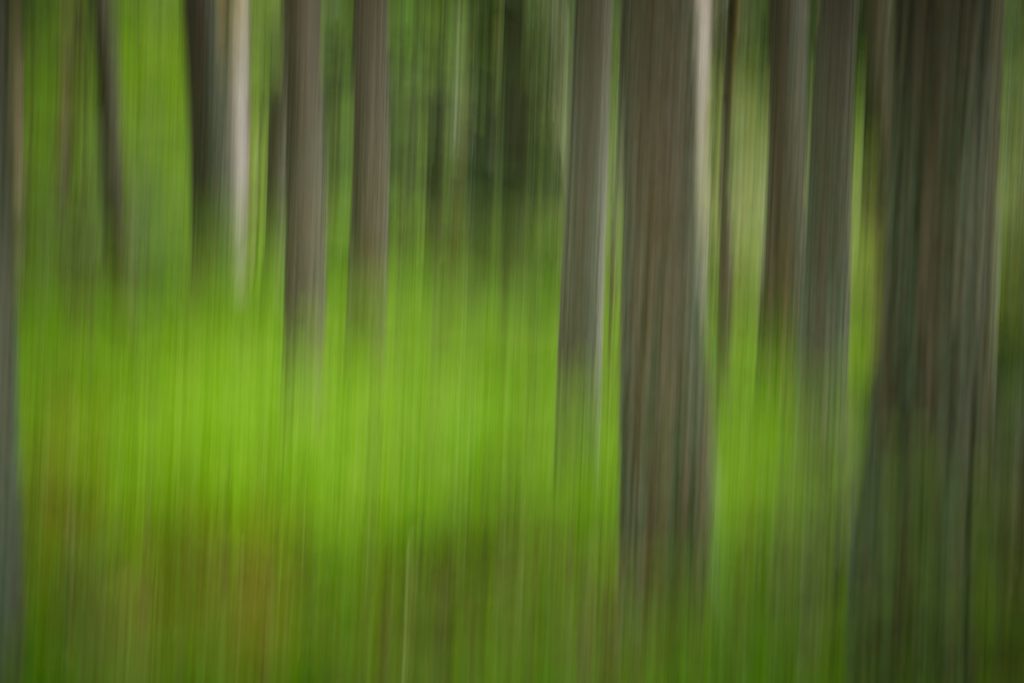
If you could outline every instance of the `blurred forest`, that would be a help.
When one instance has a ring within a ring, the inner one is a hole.
[[[0,0],[0,681],[375,680],[1024,680],[1024,304],[1024,4],[1018,0]]]

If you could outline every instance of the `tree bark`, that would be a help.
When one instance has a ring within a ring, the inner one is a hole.
[[[504,187],[509,191],[520,191],[525,187],[527,164],[528,107],[524,77],[522,72],[523,60],[522,51],[524,39],[522,0],[504,0],[504,18],[502,38],[502,63],[503,141],[502,162]]]
[[[248,273],[249,216],[250,114],[250,15],[249,0],[231,0],[230,81],[231,158],[233,263],[236,295],[244,295]]]
[[[12,219],[14,227],[16,256],[16,273],[21,271],[24,252],[25,201],[26,197],[25,175],[26,167],[24,123],[24,66],[25,62],[23,39],[24,26],[23,11],[23,0],[9,0],[10,6],[9,41],[10,97],[10,129],[12,149]]]
[[[760,327],[762,336],[780,336],[783,340],[793,338],[800,312],[805,226],[805,197],[807,122],[808,0],[772,0],[770,11],[770,120],[768,196]]]
[[[440,247],[446,170],[445,146],[445,129],[451,113],[447,111],[446,91],[451,84],[447,82],[447,58],[448,44],[458,32],[458,26],[450,31],[448,21],[450,13],[448,0],[442,0],[434,5],[426,5],[423,10],[424,20],[428,22],[431,30],[432,49],[430,53],[431,62],[427,120],[427,137],[426,188],[428,207],[427,230],[428,248]]]
[[[719,243],[718,298],[718,324],[717,335],[719,368],[723,368],[727,362],[731,338],[732,296],[732,236],[730,191],[732,107],[736,33],[740,0],[725,0],[727,8],[721,119],[720,173],[719,192],[719,218],[720,222]]]
[[[712,201],[712,138],[711,109],[713,85],[712,63],[713,53],[714,0],[693,0],[694,10],[694,29],[693,33],[696,76],[694,91],[695,115],[695,128],[694,143],[695,165],[694,174],[695,180],[696,236],[698,253],[706,254],[708,250],[709,226],[711,221]],[[708,257],[698,261],[699,270],[695,275],[703,282],[707,283]],[[706,283],[703,291],[708,292]]]
[[[349,266],[349,321],[358,329],[365,329],[377,334],[382,333],[386,320],[389,212],[390,146],[388,39],[387,0],[356,0],[354,38],[355,117],[354,126],[355,137],[353,187],[353,211]]]
[[[129,246],[124,214],[123,183],[120,131],[120,94],[119,83],[116,21],[112,14],[111,0],[96,0],[96,44],[98,52],[99,88],[103,150],[104,201],[105,209],[105,242],[108,264],[115,282],[123,280],[129,276]]]
[[[211,278],[217,267],[230,253],[229,224],[228,148],[229,142],[226,132],[226,111],[224,53],[219,0],[185,0],[192,136],[192,191],[193,213],[192,244],[193,274],[202,278]]]
[[[989,445],[995,382],[997,256],[995,198],[999,145],[1003,3],[999,0],[919,0],[899,4],[894,19],[893,162],[886,239],[882,333],[874,391],[871,435],[856,521],[852,592],[852,658],[857,679],[970,680],[972,487],[977,453]]]
[[[0,680],[15,680],[19,679],[23,636],[23,572],[21,502],[18,478],[17,345],[17,313],[15,283],[15,241],[12,211],[12,153],[11,136],[0,134]],[[9,34],[11,15],[11,6],[6,1],[0,7],[0,130],[8,132],[10,123],[10,94]]]
[[[845,402],[848,344],[850,284],[850,221],[852,185],[854,97],[858,0],[822,0],[816,42],[808,213],[806,294],[807,306],[805,355],[816,382],[822,390],[818,404],[822,406],[824,419],[833,424],[842,416]]]
[[[890,163],[890,151],[892,131],[892,81],[891,66],[893,43],[893,0],[866,0],[864,23],[866,35],[866,80],[864,118],[864,154],[862,192],[864,199],[865,216],[877,230],[874,234],[882,234],[887,217],[886,196],[888,189],[887,174]]]
[[[694,48],[695,15],[693,4],[667,0],[635,0],[623,6],[624,181],[625,185],[621,368],[620,575],[627,591],[646,613],[664,598],[669,605],[675,592],[686,585],[699,591],[705,571],[710,525],[712,452],[709,433],[704,350],[705,316],[702,243],[696,223],[695,130],[696,57]]]
[[[567,212],[564,232],[558,366],[558,451],[572,446],[574,441],[596,454],[600,412],[602,325],[604,297],[605,232],[610,96],[612,5],[611,0],[578,0],[576,6],[572,91],[572,121]]]
[[[318,347],[322,338],[325,298],[325,239],[323,183],[323,105],[320,28],[320,0],[291,0],[285,5],[287,116],[287,224],[285,266],[285,311],[287,338],[291,349],[309,345]]]
[[[57,163],[58,175],[57,184],[62,222],[66,222],[65,217],[71,189],[72,167],[74,158],[77,104],[77,84],[82,52],[82,3],[77,0],[68,0],[62,6],[61,17],[66,23],[62,37],[60,71],[61,84],[58,126],[59,145]]]
[[[507,285],[524,247],[524,238],[527,227],[526,205],[527,181],[530,152],[530,124],[531,108],[527,98],[526,78],[523,72],[524,22],[523,0],[503,0],[503,18],[501,38],[501,146],[500,150],[501,168],[501,262],[503,282]]]
[[[804,289],[807,303],[802,356],[807,374],[806,432],[811,458],[804,464],[805,483],[813,493],[802,498],[799,513],[804,519],[795,536],[799,548],[801,668],[820,678],[838,657],[833,638],[827,637],[841,604],[837,599],[848,546],[848,499],[840,476],[845,462],[847,370],[850,284],[850,215],[852,183],[854,98],[858,0],[821,0],[815,48],[807,245],[807,268]]]

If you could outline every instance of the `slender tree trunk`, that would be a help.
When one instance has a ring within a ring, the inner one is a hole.
[[[14,227],[16,256],[16,272],[20,272],[23,262],[24,249],[25,205],[26,193],[25,178],[26,160],[24,126],[24,57],[23,34],[24,29],[23,8],[23,0],[8,0],[10,4],[10,37],[10,66],[10,133],[12,137],[12,218]]]
[[[231,0],[230,80],[231,158],[233,263],[236,295],[244,295],[248,273],[249,215],[250,101],[250,15],[249,0]]]
[[[446,57],[448,49],[449,36],[456,35],[458,27],[450,28],[448,24],[449,2],[442,0],[434,6],[425,6],[424,15],[430,23],[431,35],[434,43],[431,55],[431,78],[427,117],[428,123],[426,185],[428,207],[427,230],[428,248],[440,248],[445,181],[445,128],[449,114],[446,110],[447,70]]]
[[[192,136],[192,195],[193,209],[192,254],[194,275],[204,278],[213,277],[215,267],[230,254],[229,223],[229,187],[227,181],[229,141],[226,134],[226,111],[224,53],[220,24],[221,14],[218,0],[185,0],[189,74]]]
[[[578,0],[576,7],[572,89],[572,121],[567,215],[564,231],[558,366],[558,450],[562,451],[576,443],[592,451],[596,451],[600,411],[602,329],[605,256],[604,252],[607,187],[612,23],[612,4],[610,0]]]
[[[61,16],[66,22],[61,47],[61,83],[58,126],[59,144],[57,163],[58,173],[57,186],[59,196],[58,200],[63,223],[67,212],[67,204],[70,199],[72,172],[75,144],[77,101],[77,85],[81,55],[82,32],[81,19],[83,3],[79,0],[67,0],[62,7]]]
[[[23,601],[22,528],[20,490],[18,479],[17,344],[17,312],[15,286],[14,229],[12,211],[12,154],[11,135],[0,135],[0,679],[14,681],[19,679],[23,633]],[[0,5],[0,130],[9,131],[10,100],[9,37],[11,8],[7,1]]]
[[[390,140],[387,0],[356,0],[354,29],[355,131],[353,190],[353,212],[349,267],[349,320],[355,327],[381,333],[386,323],[390,164]]]
[[[495,236],[495,208],[499,199],[498,188],[501,172],[503,129],[501,124],[503,39],[501,31],[504,16],[494,10],[503,5],[504,0],[463,0],[458,9],[465,14],[469,27],[467,33],[468,48],[464,58],[470,76],[467,91],[468,106],[465,111],[467,147],[465,156],[466,178],[466,218],[468,237],[476,261],[486,262],[490,257]],[[504,239],[504,232],[499,224],[498,239]]]
[[[800,569],[802,671],[815,678],[832,669],[839,654],[830,635],[840,604],[836,598],[846,561],[848,508],[840,475],[845,461],[846,425],[846,391],[850,274],[850,217],[853,163],[853,128],[858,0],[821,0],[815,49],[805,295],[807,302],[802,356],[808,372],[807,436],[813,458],[805,464],[805,482],[815,494],[803,497],[800,513],[805,519],[797,534]]]
[[[997,253],[995,209],[1001,94],[1002,0],[917,0],[898,4],[894,18],[893,163],[886,240],[882,331],[873,401],[872,429],[856,523],[851,604],[853,611],[851,659],[857,678],[868,680],[970,680],[972,489],[976,455],[989,446],[995,383]]]
[[[725,0],[727,7],[721,122],[719,209],[720,230],[719,236],[718,305],[718,329],[717,334],[719,367],[724,368],[727,362],[731,338],[732,296],[732,232],[730,190],[732,109],[736,34],[740,0]]]
[[[123,182],[120,129],[120,99],[116,21],[110,4],[115,0],[96,0],[96,44],[98,52],[99,87],[103,149],[103,163],[105,222],[105,241],[108,263],[115,281],[127,279],[130,265],[129,244],[124,215]]]
[[[891,71],[894,5],[893,0],[866,0],[864,23],[866,38],[866,74],[864,135],[865,133],[862,192],[864,199],[864,215],[877,229],[874,234],[882,234],[887,219],[886,196],[888,185],[886,175],[890,162],[890,152],[892,129],[892,115],[893,79]]]
[[[671,604],[678,589],[689,586],[699,593],[705,571],[710,526],[712,453],[709,433],[704,348],[706,286],[701,276],[706,256],[696,223],[695,90],[697,86],[694,5],[667,0],[635,0],[623,5],[623,54],[625,213],[623,266],[621,419],[620,574],[627,591],[647,614],[658,604]]]
[[[469,217],[472,206],[470,192],[472,140],[472,92],[469,86],[472,82],[471,57],[474,51],[471,31],[474,26],[473,14],[466,0],[453,0],[446,3],[446,13],[442,16],[443,24],[442,34],[450,37],[443,53],[444,67],[441,87],[444,92],[443,114],[444,128],[442,139],[443,148],[442,191],[446,207],[443,212],[446,252],[451,257],[467,245],[469,234]],[[443,86],[447,82],[451,87]]]
[[[504,17],[502,37],[502,94],[503,118],[502,181],[506,191],[520,191],[525,187],[527,167],[528,105],[526,98],[525,77],[522,72],[524,32],[523,0],[504,0]]]
[[[695,168],[696,248],[700,254],[708,253],[709,226],[711,221],[712,201],[712,137],[711,110],[713,83],[712,67],[713,53],[713,0],[694,0],[694,41],[696,77],[694,90],[695,118],[694,150],[695,158]],[[694,274],[705,284],[708,277],[708,257],[698,260],[699,272]],[[707,293],[706,283],[703,290]]]
[[[792,338],[799,318],[803,267],[803,253],[805,226],[805,198],[807,119],[808,0],[772,0],[770,11],[770,121],[768,197],[760,326],[762,337],[779,335],[784,339]]]
[[[287,116],[287,223],[285,269],[285,312],[287,336],[290,348],[308,344],[318,348],[322,338],[325,298],[325,239],[323,183],[323,105],[320,28],[321,0],[291,0],[285,5]]]
[[[807,305],[805,356],[823,392],[818,402],[824,409],[823,417],[831,423],[841,418],[845,406],[848,342],[850,285],[850,234],[853,152],[853,128],[858,0],[822,0],[816,45],[808,214],[806,295]]]
[[[507,284],[523,250],[527,219],[526,215],[527,181],[530,152],[530,104],[527,100],[526,76],[523,72],[524,21],[523,0],[503,0],[503,18],[501,38],[501,117],[500,121],[501,197],[501,263],[503,280]]]

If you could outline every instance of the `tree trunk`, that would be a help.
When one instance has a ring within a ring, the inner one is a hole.
[[[851,604],[853,611],[851,659],[858,679],[970,680],[972,483],[977,452],[989,446],[995,383],[997,253],[995,207],[1001,92],[1002,0],[920,0],[899,4],[894,18],[897,43],[893,52],[893,167],[886,238],[882,331],[873,401],[872,428],[856,523]]]
[[[355,45],[354,60],[355,95],[353,198],[353,212],[349,266],[349,320],[357,328],[380,334],[386,324],[390,161],[390,140],[387,0],[356,0],[354,34]]]
[[[772,0],[770,11],[770,122],[768,196],[760,327],[763,336],[791,339],[798,323],[803,267],[803,247],[805,228],[805,186],[807,118],[808,0]]]
[[[850,284],[850,220],[852,184],[854,94],[858,0],[822,0],[816,43],[808,213],[806,294],[807,306],[805,356],[815,380],[822,390],[818,404],[826,421],[834,423],[841,418],[845,404],[848,344]]]
[[[227,176],[228,165],[227,158],[229,141],[226,134],[226,112],[224,54],[220,25],[221,13],[217,0],[185,0],[192,136],[192,191],[193,213],[192,245],[193,273],[207,279],[214,274],[217,265],[230,254],[229,223],[229,206]]]
[[[119,86],[116,20],[112,15],[111,0],[96,0],[96,44],[98,52],[99,87],[103,149],[103,164],[105,223],[105,243],[109,267],[115,282],[125,279],[129,274],[129,247],[124,215],[123,184],[120,131],[120,93]]]
[[[507,284],[524,246],[524,235],[527,228],[526,202],[528,166],[530,153],[530,104],[527,98],[526,80],[523,71],[524,21],[523,0],[503,0],[503,20],[501,38],[501,152],[501,264],[503,281]]]
[[[502,78],[503,128],[504,132],[502,154],[503,184],[507,191],[521,191],[525,186],[527,166],[528,107],[524,77],[522,72],[524,32],[523,0],[504,0],[504,18],[502,38]]]
[[[558,365],[558,448],[560,452],[576,443],[596,454],[600,409],[602,328],[605,258],[604,253],[610,98],[612,4],[610,0],[578,0],[576,7],[572,91],[572,121],[567,215],[564,233]]]
[[[877,229],[874,234],[882,234],[888,211],[885,206],[888,184],[886,176],[890,161],[892,100],[893,96],[891,66],[893,43],[893,0],[866,0],[864,23],[866,35],[866,80],[864,118],[864,154],[862,192],[864,199],[864,215],[871,225]]]
[[[858,0],[821,0],[815,48],[807,245],[806,314],[802,356],[808,371],[807,436],[813,458],[804,464],[805,482],[814,493],[803,497],[799,505],[804,522],[795,535],[799,551],[801,609],[800,613],[801,669],[818,678],[831,668],[839,655],[829,634],[840,606],[837,597],[847,554],[848,505],[840,477],[845,462],[846,424],[846,389],[850,276],[850,215],[852,182],[854,97]]]
[[[58,197],[62,223],[67,223],[67,205],[70,199],[72,171],[74,157],[77,107],[77,85],[79,73],[79,65],[82,60],[81,47],[82,37],[81,16],[83,3],[77,0],[67,0],[62,6],[61,17],[66,23],[62,37],[61,47],[60,80],[61,84],[58,126],[58,151],[57,166],[59,175],[57,179]]]
[[[446,58],[450,36],[457,35],[458,27],[448,28],[449,4],[446,0],[441,0],[435,5],[426,5],[423,10],[424,21],[429,22],[433,49],[430,53],[431,64],[427,119],[426,179],[425,183],[428,204],[427,231],[428,248],[440,248],[445,182],[445,130],[450,113],[446,109],[446,91],[451,84],[447,82],[447,62]]]
[[[740,0],[725,0],[727,7],[721,122],[719,209],[720,230],[719,235],[718,306],[718,326],[717,335],[719,368],[724,368],[727,362],[731,338],[732,294],[732,235],[730,190],[732,109],[736,32]]]
[[[12,153],[11,136],[0,134],[0,680],[19,680],[23,631],[23,600],[22,531],[20,490],[18,481],[17,404],[17,314],[15,284],[15,243],[11,198],[12,188]],[[9,132],[10,110],[9,32],[12,8],[5,2],[0,7],[0,130]]]
[[[693,32],[696,76],[694,92],[695,110],[695,133],[694,143],[695,165],[694,173],[695,181],[696,236],[698,253],[706,254],[708,249],[709,225],[711,221],[712,197],[712,147],[711,106],[713,83],[712,66],[713,52],[713,0],[693,0],[695,25]],[[708,259],[704,257],[698,263],[700,270],[695,275],[706,284]],[[707,284],[703,290],[706,294]]]
[[[233,263],[236,295],[243,296],[246,285],[248,265],[249,162],[250,110],[249,101],[250,79],[250,17],[249,0],[231,0],[230,81],[231,158]]]
[[[309,344],[318,348],[322,338],[325,298],[325,239],[323,183],[323,105],[320,36],[320,0],[291,0],[285,5],[287,116],[287,224],[285,266],[285,312],[287,337],[290,349]]]
[[[12,218],[14,227],[16,256],[16,274],[23,266],[25,214],[25,177],[26,167],[24,121],[24,57],[23,34],[24,30],[23,7],[23,0],[10,0],[9,46],[10,92],[10,129],[12,149]]]
[[[665,0],[635,0],[623,6],[623,54],[625,214],[623,266],[621,420],[620,565],[626,592],[648,612],[660,601],[670,605],[676,590],[688,585],[700,590],[705,570],[710,525],[711,455],[704,362],[705,284],[700,276],[706,256],[696,223],[695,132],[696,55],[693,49],[695,13],[692,4]]]

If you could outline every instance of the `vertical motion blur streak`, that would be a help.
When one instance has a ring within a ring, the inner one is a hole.
[[[1024,681],[1024,284],[1024,2],[984,0],[0,0],[0,681],[634,681]]]

